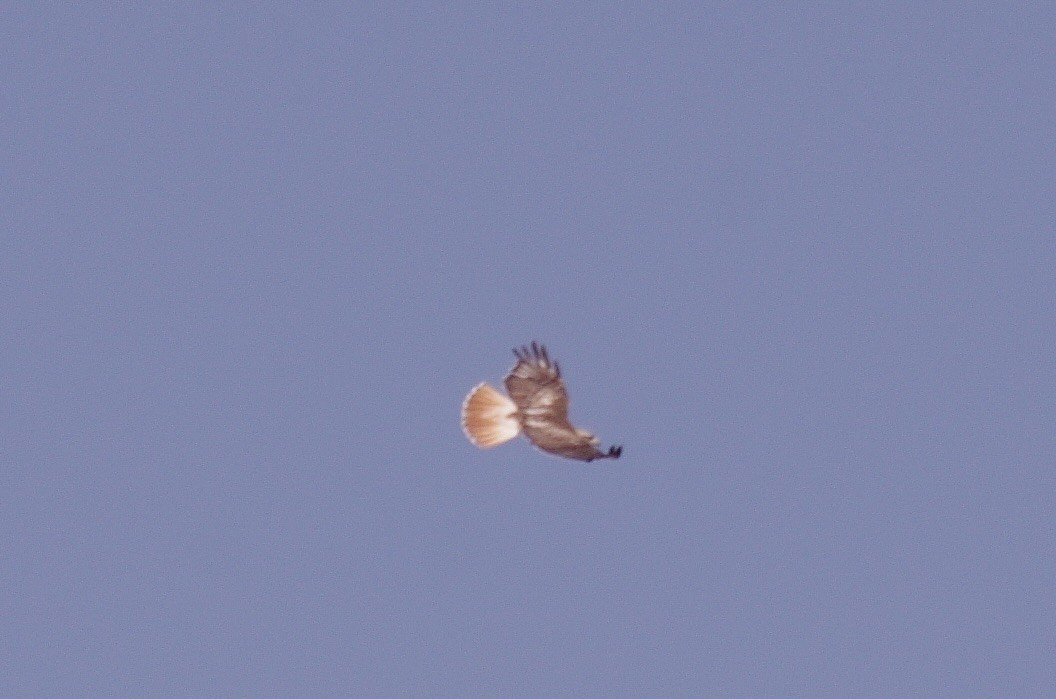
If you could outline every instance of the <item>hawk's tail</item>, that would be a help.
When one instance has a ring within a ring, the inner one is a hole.
[[[520,425],[516,418],[517,406],[508,398],[486,383],[481,383],[474,388],[465,399],[462,409],[462,426],[466,435],[472,443],[481,448],[489,448],[513,439],[520,431]]]

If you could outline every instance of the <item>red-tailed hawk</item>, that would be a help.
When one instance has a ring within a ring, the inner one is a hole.
[[[568,396],[561,380],[558,364],[550,360],[545,347],[532,342],[531,346],[512,350],[518,360],[504,380],[509,399],[485,382],[476,386],[465,399],[462,409],[462,426],[469,440],[481,448],[489,448],[513,439],[522,431],[532,444],[543,451],[562,457],[587,461],[604,458],[620,458],[622,446],[612,446],[606,453],[597,448],[599,442],[591,433],[573,426],[568,420]]]

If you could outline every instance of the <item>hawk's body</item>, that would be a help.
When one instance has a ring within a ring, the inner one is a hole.
[[[590,461],[601,458],[619,458],[623,447],[613,446],[606,453],[597,449],[598,441],[591,433],[574,427],[568,419],[568,398],[557,363],[550,360],[545,348],[533,342],[531,346],[513,350],[518,360],[504,380],[509,399],[486,383],[479,384],[467,397],[463,405],[462,424],[467,437],[478,447],[487,448],[508,441],[521,432],[539,449],[561,457]]]

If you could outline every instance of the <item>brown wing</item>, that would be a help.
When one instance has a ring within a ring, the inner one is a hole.
[[[544,451],[565,457],[590,461],[596,458],[608,457],[615,458],[620,454],[613,449],[608,453],[598,451],[594,437],[578,430],[569,422],[567,392],[560,378],[560,369],[557,363],[550,360],[545,347],[533,342],[530,347],[514,349],[517,362],[504,380],[509,395],[518,408],[517,416],[521,423],[524,434],[534,445]]]
[[[568,399],[566,390],[560,378],[560,370],[556,362],[551,362],[545,348],[533,342],[531,346],[512,350],[518,360],[503,381],[510,397],[524,416],[545,415],[552,421],[563,424],[570,430],[574,429],[568,421]]]

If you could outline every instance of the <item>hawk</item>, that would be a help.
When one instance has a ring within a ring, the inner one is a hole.
[[[464,432],[472,443],[481,448],[489,448],[511,440],[522,432],[532,444],[543,451],[562,457],[590,462],[595,459],[620,458],[623,446],[611,446],[606,453],[598,449],[599,440],[591,433],[573,426],[568,419],[568,399],[557,362],[550,360],[545,347],[533,341],[530,346],[512,350],[517,361],[504,380],[508,398],[484,381],[472,389],[462,405],[462,424]]]

